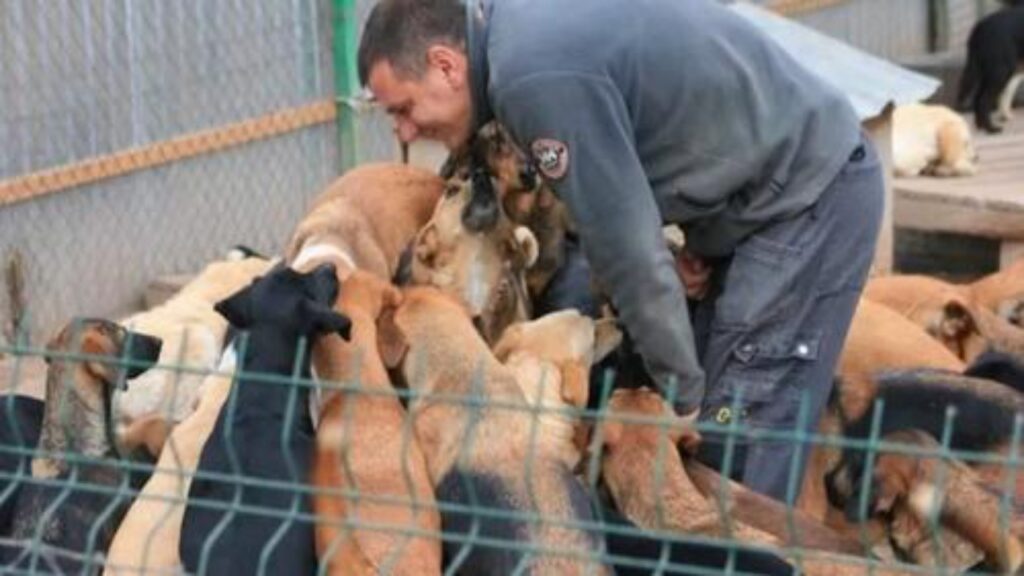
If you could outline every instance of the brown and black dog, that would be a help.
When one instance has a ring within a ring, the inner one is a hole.
[[[609,401],[606,418],[599,423],[592,440],[601,446],[592,445],[591,450],[601,450],[601,478],[617,505],[626,517],[642,528],[737,541],[782,554],[807,574],[818,576],[848,576],[871,573],[895,575],[908,573],[900,568],[866,561],[864,548],[857,540],[835,533],[828,527],[770,498],[753,492],[732,481],[725,480],[716,472],[677,452],[677,444],[687,453],[699,440],[699,434],[676,416],[672,408],[659,394],[648,388],[615,390]],[[793,553],[798,546],[801,554]]]
[[[494,222],[481,230],[472,230],[465,225],[463,214],[473,201],[475,183],[471,181],[452,180],[448,183],[431,219],[418,234],[414,244],[411,276],[413,284],[434,286],[461,299],[467,306],[472,318],[487,342],[494,343],[509,324],[530,319],[531,303],[525,287],[524,275],[537,259],[537,240],[527,227],[515,225],[498,207]]]
[[[401,292],[384,280],[359,270],[347,278],[335,308],[354,322],[351,343],[338,338],[319,344],[314,353],[321,378],[349,385],[324,404],[317,433],[317,450],[312,481],[321,490],[314,495],[314,510],[318,516],[317,549],[330,574],[368,574],[425,575],[441,573],[440,539],[415,534],[439,534],[440,521],[424,458],[413,432],[410,420],[394,391],[377,349],[377,321],[383,309],[393,309],[401,303]],[[349,497],[348,492],[353,490],[358,497]],[[342,526],[355,520],[354,527]]]
[[[531,160],[517,147],[508,133],[499,123],[491,122],[483,127],[465,149],[450,156],[441,170],[442,177],[470,181],[474,169],[485,167],[496,182],[495,191],[505,212],[514,223],[525,226],[535,235],[539,247],[537,262],[526,272],[526,283],[532,300],[538,298],[554,274],[562,265],[566,235],[575,231],[567,208],[537,173]]]
[[[11,530],[5,537],[10,538],[12,546],[0,546],[0,571],[34,568],[56,573],[96,572],[100,566],[87,564],[94,558],[82,554],[106,551],[129,500],[116,490],[130,488],[133,480],[125,470],[124,456],[119,450],[112,407],[113,390],[144,372],[156,362],[160,354],[161,342],[158,338],[131,332],[112,321],[101,319],[76,319],[63,328],[48,344],[48,365],[45,406],[37,453],[32,461],[32,478],[15,493]],[[32,481],[47,480],[56,484],[46,485]]]
[[[985,488],[977,474],[961,462],[943,456],[943,449],[933,436],[921,430],[909,428],[891,433],[882,438],[883,442],[916,451],[912,453],[882,450],[877,456],[869,477],[865,482],[866,460],[864,453],[846,452],[843,460],[829,477],[830,496],[846,507],[849,514],[854,514],[862,499],[863,488],[870,490],[865,500],[867,515],[886,517],[890,527],[890,541],[899,554],[919,564],[936,565],[938,555],[946,566],[970,566],[974,559],[973,551],[950,542],[931,528],[933,520],[982,552],[987,568],[1003,573],[1015,573],[1024,563],[1024,549],[1020,540],[1020,517],[1000,518],[1000,497]],[[942,546],[941,550],[934,549],[936,544]]]
[[[965,364],[944,346],[904,316],[883,305],[861,298],[853,318],[836,370],[838,375],[830,402],[819,425],[819,434],[836,438],[842,435],[842,422],[854,420],[869,411],[877,391],[877,376],[887,371],[904,369],[929,368],[959,372],[965,370]],[[829,506],[825,491],[825,475],[839,462],[840,454],[838,450],[825,444],[817,444],[812,447],[797,507],[813,518],[843,526],[844,522],[840,514]]]
[[[467,307],[434,287],[413,287],[406,289],[400,306],[383,314],[379,324],[380,352],[387,366],[394,368],[413,394],[408,406],[436,494],[447,539],[444,546],[447,559],[457,559],[458,565],[447,569],[470,574],[576,574],[605,571],[595,564],[599,541],[584,530],[582,523],[592,521],[589,498],[564,461],[560,447],[541,434],[514,372],[499,362],[474,327]],[[466,541],[472,532],[478,538]]]

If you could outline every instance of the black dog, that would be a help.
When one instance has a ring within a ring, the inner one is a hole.
[[[286,385],[260,378],[264,375],[310,378],[309,340],[301,358],[298,351],[299,341],[335,331],[348,339],[351,321],[332,310],[339,288],[334,266],[324,265],[306,275],[280,266],[214,307],[234,326],[248,334],[234,345],[241,353],[238,374],[230,397],[218,417],[209,441],[203,449],[184,518],[179,553],[188,573],[225,574],[255,574],[262,565],[266,574],[313,574],[317,565],[309,495],[297,488],[308,485],[315,439],[308,409],[308,388],[301,384]],[[243,484],[243,474],[246,480],[273,481],[283,484],[281,488]],[[236,477],[232,481],[212,478],[210,474]]]
[[[878,378],[876,400],[882,400],[882,413],[876,437],[881,438],[898,431],[919,430],[936,439],[945,438],[947,423],[946,409],[951,406],[957,409],[949,430],[949,445],[953,450],[981,452],[997,449],[1011,441],[1016,415],[1024,410],[1024,395],[994,382],[938,370],[912,370],[889,373]],[[844,448],[840,463],[826,475],[825,483],[828,497],[832,505],[844,510],[849,520],[859,521],[859,492],[866,466],[867,451],[858,447]],[[849,439],[865,440],[871,437],[875,410],[870,410],[855,421],[844,424],[843,436]]]
[[[161,346],[160,339],[130,332],[112,321],[98,319],[73,320],[48,346],[50,353],[61,357],[50,357],[41,432],[33,430],[30,422],[20,422],[24,427],[14,433],[23,440],[38,433],[38,453],[32,461],[32,479],[6,487],[7,496],[13,503],[9,524],[0,535],[11,539],[15,544],[0,548],[0,573],[5,568],[63,573],[97,573],[103,566],[92,557],[105,551],[129,503],[132,490],[145,480],[144,475],[127,473],[115,440],[111,400],[114,387],[143,373],[157,361]]]
[[[996,109],[998,101],[1024,60],[1024,6],[1013,4],[986,17],[976,23],[970,34],[966,66],[960,84],[958,102],[962,107],[970,99],[975,116],[975,123],[979,128],[991,133],[996,133],[1002,130],[992,122],[992,114]]]

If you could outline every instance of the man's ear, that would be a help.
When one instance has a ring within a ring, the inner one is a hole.
[[[377,333],[378,347],[381,358],[386,367],[390,369],[398,368],[408,351],[408,343],[402,331],[395,321],[394,316],[395,312],[394,308],[387,308],[382,313],[377,323]]]
[[[450,87],[454,89],[460,89],[466,86],[468,82],[468,62],[466,54],[460,49],[444,44],[433,44],[427,48],[426,58],[428,65],[442,74]]]

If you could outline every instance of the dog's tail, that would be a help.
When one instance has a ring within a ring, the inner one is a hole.
[[[968,55],[964,70],[961,76],[956,103],[957,108],[962,111],[970,108],[972,97],[976,91],[978,82],[978,67],[975,58],[969,49]]]

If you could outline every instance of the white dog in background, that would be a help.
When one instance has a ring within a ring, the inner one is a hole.
[[[893,158],[895,174],[901,177],[924,175],[944,177],[975,175],[977,169],[975,164],[977,157],[970,129],[966,120],[948,107],[938,105],[910,104],[896,107],[893,116]]]
[[[217,366],[228,324],[213,308],[214,304],[232,294],[266,271],[273,263],[263,258],[247,257],[212,262],[167,301],[155,307],[122,319],[120,324],[142,333],[159,337],[163,342],[158,365],[141,377],[129,383],[127,390],[116,393],[114,401],[120,421],[126,426],[145,417],[159,416],[173,426],[193,412],[200,393],[200,387],[207,373]]]

